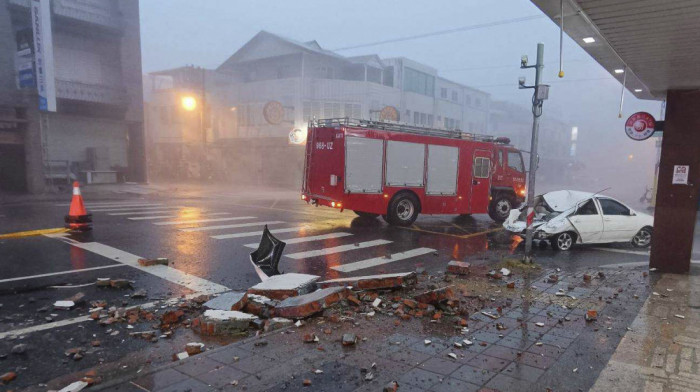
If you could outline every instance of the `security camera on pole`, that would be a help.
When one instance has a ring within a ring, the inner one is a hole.
[[[521,57],[521,69],[535,68],[536,73],[534,86],[525,86],[526,80],[524,76],[519,79],[519,89],[534,89],[532,104],[533,121],[530,154],[529,174],[528,179],[527,212],[526,247],[525,252],[524,263],[530,263],[533,261],[532,250],[532,245],[533,235],[532,224],[534,216],[535,176],[538,163],[538,141],[539,119],[542,114],[542,107],[543,103],[548,97],[549,86],[541,84],[541,76],[544,65],[543,60],[544,44],[538,42],[537,49],[537,60],[535,65],[528,65],[528,59],[526,55]]]

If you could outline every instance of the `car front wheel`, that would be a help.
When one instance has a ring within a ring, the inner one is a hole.
[[[575,235],[570,232],[564,232],[553,236],[550,240],[551,245],[554,250],[564,251],[568,251],[574,245],[575,241]]]
[[[651,242],[652,234],[652,229],[649,227],[644,227],[633,237],[632,241],[632,245],[635,247],[642,248],[650,246]]]

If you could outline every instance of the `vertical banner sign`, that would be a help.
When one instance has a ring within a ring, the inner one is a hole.
[[[31,13],[33,34],[35,53],[35,61],[37,80],[37,86],[39,98],[39,109],[43,111],[56,112],[55,78],[51,20],[51,15],[50,0],[31,0]]]

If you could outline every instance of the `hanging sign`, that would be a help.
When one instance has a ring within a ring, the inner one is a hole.
[[[53,46],[51,24],[51,6],[49,0],[32,0],[31,5],[31,16],[34,41],[34,49],[38,92],[39,98],[39,109],[43,111],[56,112],[56,100]]]
[[[653,116],[646,112],[637,112],[630,116],[625,123],[625,131],[628,137],[634,140],[639,141],[646,140],[654,134],[655,128],[655,120]]]

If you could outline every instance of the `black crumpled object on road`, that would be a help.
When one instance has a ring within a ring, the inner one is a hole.
[[[266,280],[268,277],[281,274],[278,268],[279,261],[281,257],[286,243],[274,237],[270,232],[266,224],[265,225],[259,246],[255,251],[250,254],[250,259],[258,275],[262,281]]]

